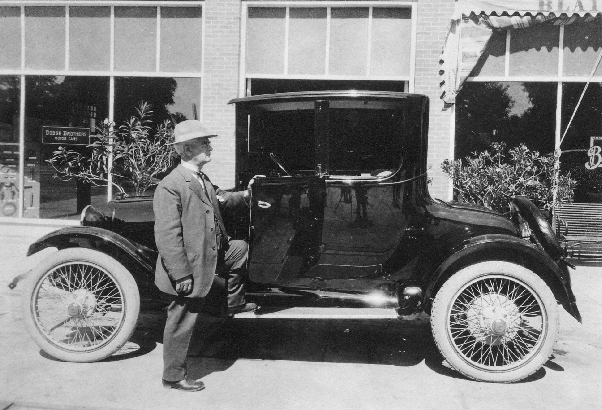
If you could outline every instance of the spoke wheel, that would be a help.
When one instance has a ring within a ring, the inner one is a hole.
[[[26,325],[29,332],[38,345],[48,354],[61,360],[79,362],[89,362],[101,360],[116,352],[130,337],[135,327],[139,311],[140,299],[135,281],[124,266],[109,256],[93,250],[80,248],[73,248],[56,252],[42,262],[30,273],[24,295],[23,312]]]
[[[441,352],[452,367],[471,378],[484,381],[509,382],[522,379],[537,371],[549,358],[558,333],[558,310],[555,298],[543,280],[530,270],[510,262],[492,261],[475,264],[461,270],[450,278],[437,293],[431,314],[431,324],[435,340]]]

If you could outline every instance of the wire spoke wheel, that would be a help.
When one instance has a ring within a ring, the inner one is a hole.
[[[140,302],[136,283],[123,265],[106,255],[90,249],[75,248],[58,251],[35,268],[25,293],[24,308],[26,324],[31,335],[41,348],[49,354],[62,360],[83,362],[100,360],[110,355],[120,348],[131,336],[137,320]]]
[[[515,280],[500,276],[492,276],[472,282],[457,294],[450,310],[448,330],[448,335],[460,353],[470,362],[481,367],[497,370],[501,367],[516,365],[537,351],[537,347],[541,342],[547,319],[545,311],[540,300],[532,290]]]
[[[454,368],[469,377],[481,380],[506,382],[519,380],[537,371],[550,356],[558,329],[557,303],[548,286],[533,272],[523,267],[507,262],[484,262],[464,268],[450,278],[436,295],[431,316],[431,324],[435,340],[443,355]]]
[[[94,264],[87,262],[71,262],[60,265],[48,272],[38,284],[33,296],[33,314],[40,330],[44,332],[49,341],[59,346],[72,350],[84,351],[97,349],[107,343],[117,334],[125,319],[123,312],[123,292],[120,286],[106,270]]]

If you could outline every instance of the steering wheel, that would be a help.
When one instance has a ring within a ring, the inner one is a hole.
[[[282,161],[275,153],[271,152],[269,154],[271,160],[288,176],[292,176],[290,172],[288,171],[287,170]]]

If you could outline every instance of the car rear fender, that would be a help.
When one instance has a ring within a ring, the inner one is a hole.
[[[444,282],[456,272],[465,267],[482,261],[501,260],[518,264],[531,270],[541,277],[548,285],[559,302],[575,319],[581,322],[581,317],[576,304],[575,297],[571,289],[570,276],[566,264],[562,260],[557,264],[551,259],[549,255],[527,240],[507,235],[494,234],[475,237],[466,242],[462,248],[448,257],[429,279],[424,301],[426,312],[430,311],[433,298]]]
[[[46,248],[55,247],[59,249],[63,249],[76,247],[93,249],[104,253],[114,258],[124,265],[132,274],[136,278],[142,272],[145,280],[152,279],[157,255],[156,251],[129,240],[120,235],[106,229],[95,227],[66,227],[48,234],[42,237],[28,247],[27,257]]]

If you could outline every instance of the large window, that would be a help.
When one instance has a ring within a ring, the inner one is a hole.
[[[244,76],[241,76],[241,94],[258,94],[253,88],[257,80],[268,79],[276,81],[285,79],[331,81],[338,80],[364,82],[373,82],[378,90],[378,82],[398,82],[408,91],[413,91],[413,73],[415,44],[415,3],[361,1],[353,2],[319,2],[311,6],[272,2],[268,3],[243,3],[243,46],[242,50]]]
[[[202,2],[190,1],[174,1],[168,5],[159,7],[148,5],[126,6],[128,2],[124,1],[122,6],[81,6],[82,1],[73,6],[57,1],[55,6],[0,7],[0,37],[2,41],[0,45],[0,70],[16,68],[47,70],[136,72],[197,72],[202,70]]]
[[[456,99],[456,125],[455,158],[464,158],[472,153],[490,149],[493,142],[503,142],[510,148],[523,143],[530,149],[545,154],[552,153],[555,147],[556,109],[556,99],[557,85],[553,83],[523,82],[467,82]]]
[[[580,106],[567,130],[570,119],[585,87],[585,83],[567,83],[563,85],[562,127],[563,133],[567,129],[562,146],[563,153],[561,157],[561,170],[570,171],[572,176],[577,182],[575,197],[575,202],[602,202],[602,166],[594,169],[587,169],[585,164],[589,162],[588,151],[591,145],[602,146],[602,83],[590,84],[583,96]]]
[[[108,117],[109,79],[105,77],[53,76],[26,76],[25,120],[25,156],[31,173],[27,176],[31,181],[33,194],[24,201],[25,210],[28,217],[53,218],[71,218],[78,217],[77,200],[78,190],[88,189],[78,185],[76,180],[63,181],[54,176],[54,170],[48,162],[56,148],[65,144],[48,143],[43,136],[44,127],[65,127],[95,130],[97,122]],[[90,196],[93,206],[106,202],[106,188],[93,187]],[[85,145],[69,147],[85,153],[89,150]]]
[[[602,202],[602,168],[587,170],[584,164],[588,162],[588,150],[591,144],[602,145],[595,137],[602,136],[602,63],[594,70],[595,64],[602,47],[602,18],[581,17],[571,20],[571,24],[563,25],[544,23],[527,28],[495,31],[485,50],[457,98],[456,115],[455,158],[461,158],[472,152],[487,149],[492,142],[505,142],[511,147],[523,142],[531,149],[543,154],[552,153],[556,147],[562,149],[561,170],[570,172],[578,183],[575,195],[576,202]],[[595,73],[577,111],[575,111],[593,69]],[[574,112],[574,119],[568,127]]]
[[[93,204],[106,202],[114,193],[106,187],[93,187],[83,196],[82,186],[75,181],[63,181],[54,177],[53,169],[47,161],[60,144],[42,138],[43,131],[49,127],[84,129],[93,137],[98,123],[107,119],[119,125],[133,115],[140,102],[150,103],[155,123],[166,121],[176,122],[200,117],[203,39],[203,1],[137,2],[124,1],[96,2],[88,7],[85,2],[57,1],[52,6],[31,2],[26,6],[0,6],[0,150],[0,217],[18,217],[76,219],[82,197]],[[24,111],[19,110],[20,90],[24,90]],[[89,149],[84,145],[68,146],[85,153]]]

